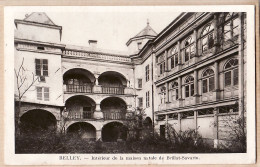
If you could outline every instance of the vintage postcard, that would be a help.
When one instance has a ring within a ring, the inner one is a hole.
[[[250,164],[255,163],[256,149],[255,122],[255,10],[253,5],[233,6],[90,6],[51,7],[45,6],[19,6],[5,7],[4,13],[5,75],[5,115],[5,164],[12,165],[82,165],[129,164]]]

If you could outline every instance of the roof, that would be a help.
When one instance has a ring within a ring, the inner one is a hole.
[[[23,20],[26,21],[38,23],[50,25],[55,25],[51,19],[45,14],[47,13],[41,12],[34,12],[30,14],[31,15],[25,16],[27,17]]]
[[[147,38],[152,39],[157,36],[157,33],[153,30],[149,24],[149,22],[147,22],[147,26],[141,31],[136,35],[128,40],[126,44],[128,46],[131,42],[132,40],[142,38]]]
[[[124,57],[129,57],[128,53],[126,52],[111,50],[103,49],[92,47],[77,46],[73,45],[66,45],[66,49],[76,50],[81,51],[89,52],[100,53],[111,55],[119,56]]]
[[[149,22],[148,22],[146,27],[133,38],[145,36],[156,36],[157,34],[151,27],[149,24]]]

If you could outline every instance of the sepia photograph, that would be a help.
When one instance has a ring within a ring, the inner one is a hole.
[[[255,132],[255,55],[254,34],[250,36],[248,32],[254,32],[254,11],[248,11],[253,8],[231,6],[234,8],[211,8],[192,10],[184,8],[163,7],[75,7],[70,9],[55,7],[31,7],[27,9],[22,7],[10,7],[6,11],[8,18],[8,31],[13,33],[5,36],[5,42],[12,43],[6,49],[12,54],[4,56],[10,60],[8,65],[10,89],[8,102],[12,108],[8,108],[8,124],[12,124],[12,128],[8,128],[8,139],[13,148],[9,152],[14,157],[32,155],[38,156],[57,155],[56,160],[63,164],[69,161],[92,161],[99,165],[98,159],[109,162],[113,158],[121,163],[138,160],[165,163],[179,163],[174,161],[187,159],[192,161],[203,159],[198,155],[245,156],[245,162],[254,162]],[[249,154],[251,158],[246,159]]]

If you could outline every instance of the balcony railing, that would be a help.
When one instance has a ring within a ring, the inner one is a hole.
[[[103,112],[104,119],[107,120],[124,120],[126,117],[126,113],[122,112]]]
[[[107,94],[124,94],[124,89],[126,88],[120,87],[114,87],[106,86],[102,86],[102,93]]]
[[[85,113],[72,113],[67,117],[70,119],[93,119],[93,113],[91,112],[87,112]]]
[[[74,84],[66,84],[66,92],[81,93],[92,93],[93,89],[93,85],[91,84],[76,85]]]

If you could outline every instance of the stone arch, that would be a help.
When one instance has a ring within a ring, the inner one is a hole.
[[[150,117],[146,117],[143,122],[144,127],[148,128],[152,128],[152,119]]]
[[[104,115],[104,119],[109,120],[121,120],[125,119],[127,108],[127,104],[123,99],[118,97],[112,96],[113,97],[108,97],[102,100],[100,104],[101,111],[102,111]]]
[[[119,86],[126,87],[127,85],[128,80],[127,79],[122,73],[114,71],[105,71],[107,72],[103,72],[98,78],[98,81],[100,85],[104,85],[108,84],[116,86]]]
[[[76,135],[82,138],[87,139],[95,140],[96,138],[96,130],[95,126],[88,122],[75,122],[71,124],[67,127],[66,132],[69,135]]]
[[[87,70],[82,68],[73,68],[71,69],[70,69],[63,74],[63,84],[66,85],[66,92],[70,92],[87,93],[91,93],[93,88],[93,86],[96,80],[94,74]]]
[[[50,112],[46,110],[40,109],[32,109],[34,110],[29,110],[21,115],[20,119],[21,125],[21,131],[24,132],[39,132],[52,130],[56,130],[57,122],[56,117]]]
[[[68,113],[68,117],[73,118],[78,118],[89,119],[93,118],[93,114],[96,108],[96,104],[94,100],[91,98],[87,96],[83,95],[74,95],[76,96],[72,96],[66,100],[65,105],[66,109]]]
[[[126,128],[123,123],[122,123],[118,121],[112,121],[108,123],[103,126],[102,130],[101,134],[102,132],[102,141],[107,142],[115,142],[119,140],[126,140],[127,138],[127,132]]]

